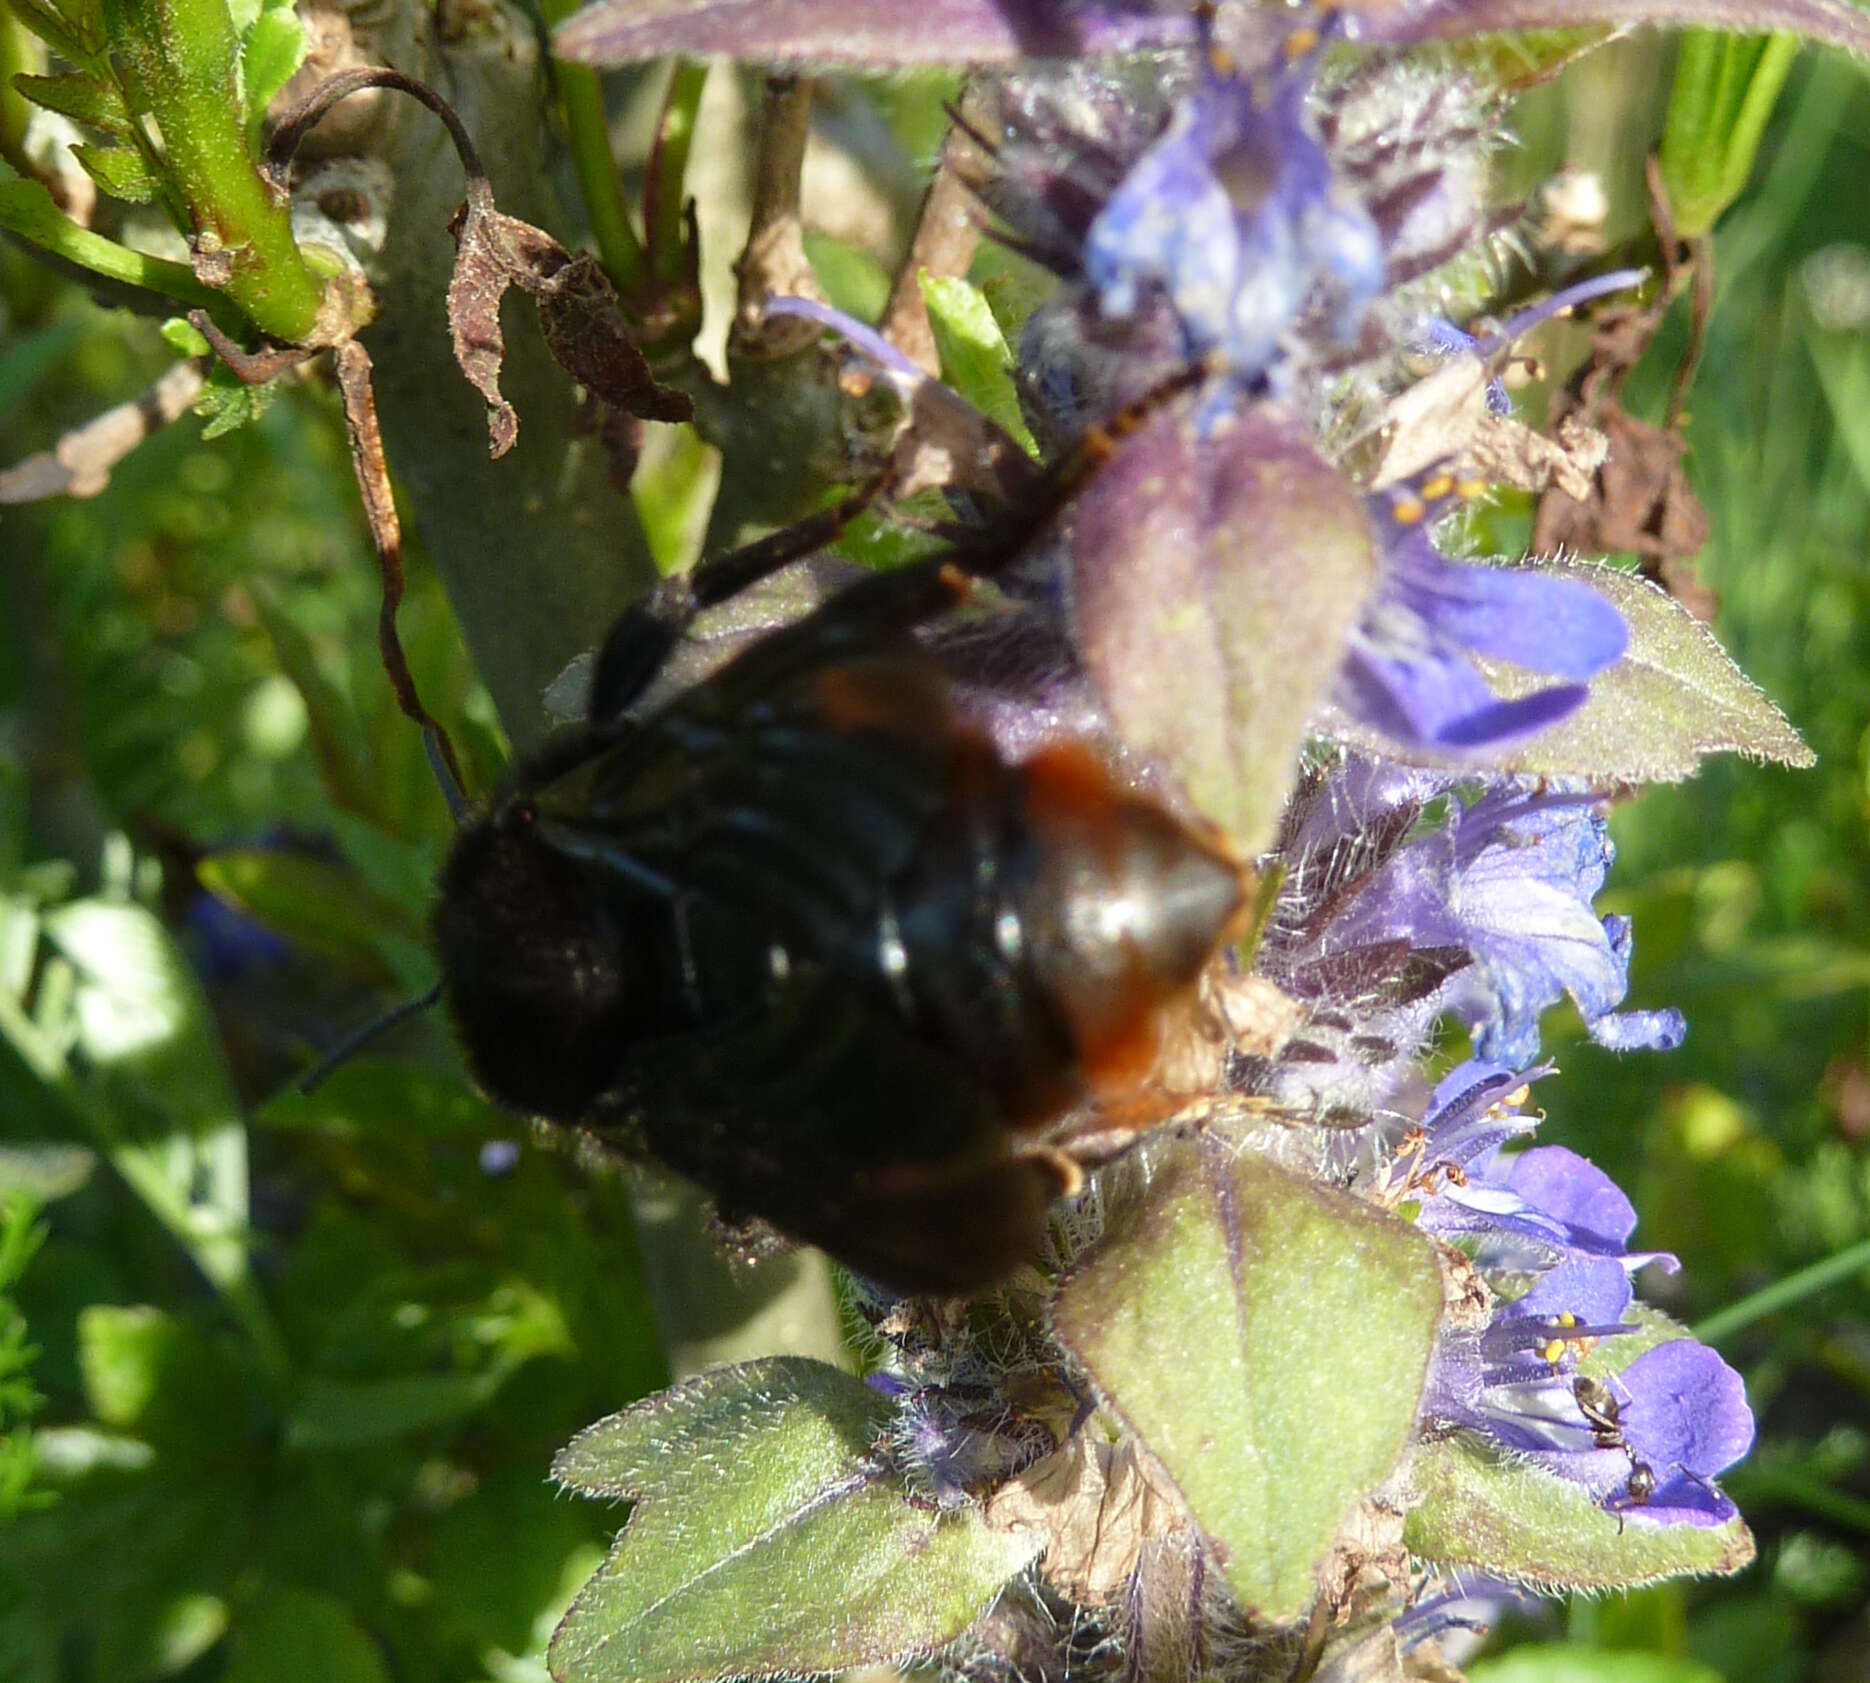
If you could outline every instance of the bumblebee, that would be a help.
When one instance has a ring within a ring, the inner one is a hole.
[[[848,509],[700,567],[623,616],[598,655],[588,720],[553,737],[459,833],[442,875],[434,924],[445,1001],[476,1077],[495,1100],[646,1152],[711,1192],[728,1219],[757,1217],[899,1293],[968,1293],[999,1282],[1041,1249],[1049,1205],[1074,1187],[1095,1146],[1161,1117],[1149,1077],[1173,1018],[1244,916],[1249,878],[1221,838],[1126,785],[1089,744],[1064,740],[1013,763],[960,714],[948,677],[914,631],[1017,556],[1037,522],[856,583],[658,707],[637,707],[695,614],[822,543]]]

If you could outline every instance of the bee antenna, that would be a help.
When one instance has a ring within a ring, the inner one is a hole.
[[[457,827],[465,823],[472,814],[472,806],[465,794],[455,773],[454,764],[439,733],[440,728],[431,721],[423,727],[422,740],[431,770]]]
[[[385,1033],[435,1006],[441,999],[443,984],[439,981],[422,995],[394,1006],[350,1034],[316,1064],[298,1083],[298,1092],[308,1097],[337,1070]]]

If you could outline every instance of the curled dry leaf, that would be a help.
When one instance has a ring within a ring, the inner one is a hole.
[[[1538,493],[1553,488],[1579,498],[1588,494],[1608,448],[1606,437],[1579,417],[1566,417],[1553,439],[1488,408],[1487,388],[1493,372],[1477,356],[1455,358],[1398,394],[1347,450],[1347,465],[1366,475],[1373,489],[1383,489],[1450,460],[1489,482]]]
[[[1051,1585],[1081,1606],[1104,1605],[1123,1592],[1137,1569],[1145,1545],[1186,1529],[1189,1521],[1171,1482],[1130,1439],[1112,1445],[1080,1431],[1060,1448],[1002,1487],[987,1504],[984,1518],[991,1531],[1038,1530],[1047,1540],[1040,1570]]]
[[[448,316],[458,364],[488,404],[491,457],[505,455],[517,438],[517,417],[498,387],[505,346],[498,313],[507,288],[516,286],[535,298],[546,339],[555,357],[572,377],[624,414],[660,421],[684,421],[692,417],[692,406],[685,394],[658,383],[626,330],[614,289],[592,256],[571,254],[547,232],[497,210],[486,181],[471,178],[467,199],[450,228],[458,244],[458,256],[448,295]]]

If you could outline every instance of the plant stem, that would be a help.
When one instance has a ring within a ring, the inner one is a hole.
[[[1713,1345],[1757,1321],[1870,1268],[1870,1238],[1758,1290],[1697,1323],[1692,1330],[1696,1338]]]
[[[644,219],[654,281],[662,288],[674,287],[687,279],[687,255],[685,249],[685,180],[697,116],[708,73],[707,64],[676,60],[666,93],[650,157],[644,195]]]
[[[0,181],[0,226],[52,255],[102,277],[154,292],[190,306],[204,308],[218,315],[226,315],[228,302],[219,294],[202,284],[186,265],[137,252],[79,226],[59,210],[44,185],[36,180]]]
[[[600,261],[619,293],[628,300],[643,289],[648,268],[643,247],[630,222],[610,143],[601,82],[595,68],[553,58],[552,73],[566,127],[570,153]],[[555,25],[577,9],[577,0],[542,0],[547,25]]]
[[[137,98],[154,115],[162,136],[167,174],[180,191],[193,224],[194,244],[201,264],[225,259],[224,291],[259,329],[283,343],[304,343],[317,326],[324,290],[295,244],[285,202],[263,178],[248,148],[238,92],[238,46],[225,0],[118,0],[106,10]]]

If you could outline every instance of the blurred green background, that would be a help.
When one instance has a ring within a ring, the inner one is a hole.
[[[555,1618],[599,1558],[618,1516],[552,1495],[543,1472],[561,1442],[664,1380],[621,1185],[542,1147],[471,1094],[442,1035],[421,1023],[305,1100],[280,1085],[343,1029],[427,984],[424,908],[449,825],[412,730],[391,705],[373,645],[377,590],[331,393],[301,384],[249,426],[207,443],[186,418],[129,456],[96,499],[0,511],[0,1299],[0,1679],[537,1681]],[[1808,53],[1791,74],[1748,188],[1716,232],[1717,308],[1690,406],[1691,475],[1715,522],[1701,565],[1723,641],[1819,753],[1805,774],[1728,763],[1622,808],[1609,909],[1636,917],[1635,1006],[1681,1005],[1691,1037],[1676,1055],[1612,1058],[1554,1019],[1546,1137],[1588,1153],[1633,1193],[1641,1244],[1679,1252],[1683,1274],[1644,1287],[1688,1323],[1870,1239],[1870,78],[1849,63]],[[1745,1376],[1762,1431],[1754,1457],[1726,1481],[1759,1535],[1760,1561],[1737,1580],[1586,1601],[1495,1640],[1525,1645],[1476,1671],[1489,1678],[1838,1683],[1870,1678],[1870,1263],[1717,1340]],[[166,360],[152,321],[107,309],[0,245],[0,466],[145,388]],[[1600,54],[1525,101],[1507,171],[1522,188],[1565,160],[1602,171],[1623,227],[1641,213],[1641,157],[1658,126],[1671,49],[1642,39]],[[502,762],[500,737],[419,550],[403,627],[424,694],[465,744],[479,786]],[[891,133],[926,158],[942,85],[837,85],[820,126],[833,138]],[[818,232],[811,251],[841,299],[878,304],[884,274],[862,228]],[[678,457],[638,482],[662,552],[678,550],[696,464]],[[1657,415],[1686,329],[1673,319],[1633,389],[1633,409]],[[900,215],[904,176],[875,194]]]

